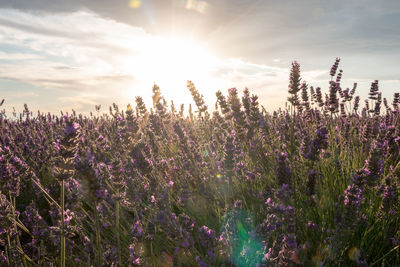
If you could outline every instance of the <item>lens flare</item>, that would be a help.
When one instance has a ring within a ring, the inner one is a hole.
[[[209,8],[210,4],[206,2],[208,1],[202,0],[172,0],[172,5],[176,7],[183,8],[187,10],[194,11],[199,13],[202,14],[206,13]]]
[[[188,0],[186,3],[185,8],[188,10],[192,10],[202,14],[206,13],[207,10],[209,5],[206,1],[192,0]]]
[[[168,253],[164,252],[162,252],[160,259],[161,267],[169,267],[173,266],[173,259]]]
[[[130,0],[129,3],[129,7],[134,8],[132,9],[136,9],[140,7],[141,5],[141,1],[139,0]]]
[[[353,248],[349,249],[348,253],[348,257],[352,260],[355,261],[359,259],[360,255],[361,254],[359,249],[355,247],[351,247]]]
[[[132,111],[133,109],[132,110],[132,106],[133,105],[129,104],[127,106],[127,111]]]
[[[322,255],[319,253],[318,253],[312,257],[311,260],[313,262],[314,266],[321,266],[321,264],[323,260]]]
[[[256,232],[256,227],[254,224],[253,216],[246,211],[238,207],[241,205],[237,205],[234,209],[227,213],[223,222],[221,232],[223,233],[220,237],[220,242],[222,242],[226,248],[226,252],[230,254],[231,260],[235,265],[240,267],[245,266],[255,266],[261,262],[264,250],[264,246],[261,238]]]

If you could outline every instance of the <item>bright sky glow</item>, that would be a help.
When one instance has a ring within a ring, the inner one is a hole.
[[[190,100],[182,96],[182,91],[186,89],[182,86],[186,84],[186,80],[201,81],[205,81],[204,85],[211,87],[217,83],[217,79],[213,74],[220,64],[219,59],[208,52],[206,48],[199,43],[181,38],[165,37],[156,36],[145,41],[140,45],[136,45],[137,54],[126,57],[124,64],[127,70],[140,84],[144,88],[149,88],[155,83],[161,87],[164,94],[169,98],[173,97],[176,100],[186,102]]]

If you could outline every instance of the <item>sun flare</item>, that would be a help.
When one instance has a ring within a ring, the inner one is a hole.
[[[145,86],[155,83],[161,87],[164,94],[168,97],[185,90],[186,80],[199,80],[212,82],[214,78],[212,74],[213,70],[217,64],[218,59],[210,53],[206,47],[194,41],[182,38],[162,37],[156,37],[150,39],[142,44],[137,54],[127,59],[127,67],[132,75]]]

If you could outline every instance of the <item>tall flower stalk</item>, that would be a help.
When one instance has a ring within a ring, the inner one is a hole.
[[[292,96],[288,97],[288,100],[292,105],[294,107],[298,106],[300,103],[298,96],[298,92],[300,91],[300,83],[301,79],[300,72],[300,65],[297,61],[293,61],[292,64],[290,75],[289,84],[289,88],[288,92]]]
[[[55,176],[60,182],[60,193],[61,223],[60,227],[61,232],[60,245],[60,267],[66,267],[66,259],[65,248],[66,244],[65,235],[65,181],[72,178],[75,172],[74,167],[74,159],[76,152],[79,133],[79,124],[75,122],[72,118],[70,118],[66,115],[64,118],[66,122],[66,125],[64,133],[64,137],[59,146],[59,156],[55,160],[54,172]]]
[[[291,127],[290,132],[290,159],[292,160],[294,155],[295,149],[295,134],[296,112],[296,107],[300,107],[300,102],[298,97],[298,93],[301,89],[301,85],[300,64],[296,61],[294,61],[291,68],[289,80],[289,89],[288,91],[291,96],[287,98],[291,105],[290,107],[291,111],[291,118],[290,123]],[[293,178],[293,185],[294,193],[296,193],[296,182]]]
[[[63,179],[61,182],[60,194],[61,202],[61,239],[60,244],[61,242],[60,249],[61,247],[60,258],[60,265],[61,267],[65,267],[66,266],[65,263],[65,230],[64,220],[65,200],[65,194],[64,196],[65,190],[65,182]]]

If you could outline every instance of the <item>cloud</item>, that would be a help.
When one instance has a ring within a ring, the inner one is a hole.
[[[47,28],[43,27],[43,28],[36,27],[31,25],[17,22],[14,20],[0,18],[0,24],[2,27],[15,29],[24,32],[28,32],[33,34],[48,35],[55,37],[60,37],[64,38],[71,37],[77,37],[75,34],[75,36],[69,32],[68,31],[54,30]],[[9,12],[14,14],[17,12]]]
[[[27,98],[38,97],[39,95],[38,93],[34,92],[15,92],[13,95],[14,98]]]
[[[59,65],[52,67],[56,70],[71,70],[78,69],[78,67],[74,67],[65,65]]]
[[[33,54],[15,53],[7,53],[0,51],[0,60],[18,61],[25,60],[39,59],[42,58],[38,55]]]
[[[82,12],[60,15],[50,15],[40,16],[13,10],[0,9],[0,35],[3,42],[31,52],[25,53],[12,53],[0,52],[0,59],[14,60],[1,64],[0,77],[4,79],[18,80],[40,86],[63,89],[76,90],[85,90],[86,86],[102,85],[122,80],[128,81],[133,79],[124,70],[118,67],[118,57],[127,53],[135,53],[135,48],[128,45],[134,43],[135,39],[145,35],[141,29],[101,18],[93,13]],[[15,60],[29,60],[21,64]]]

